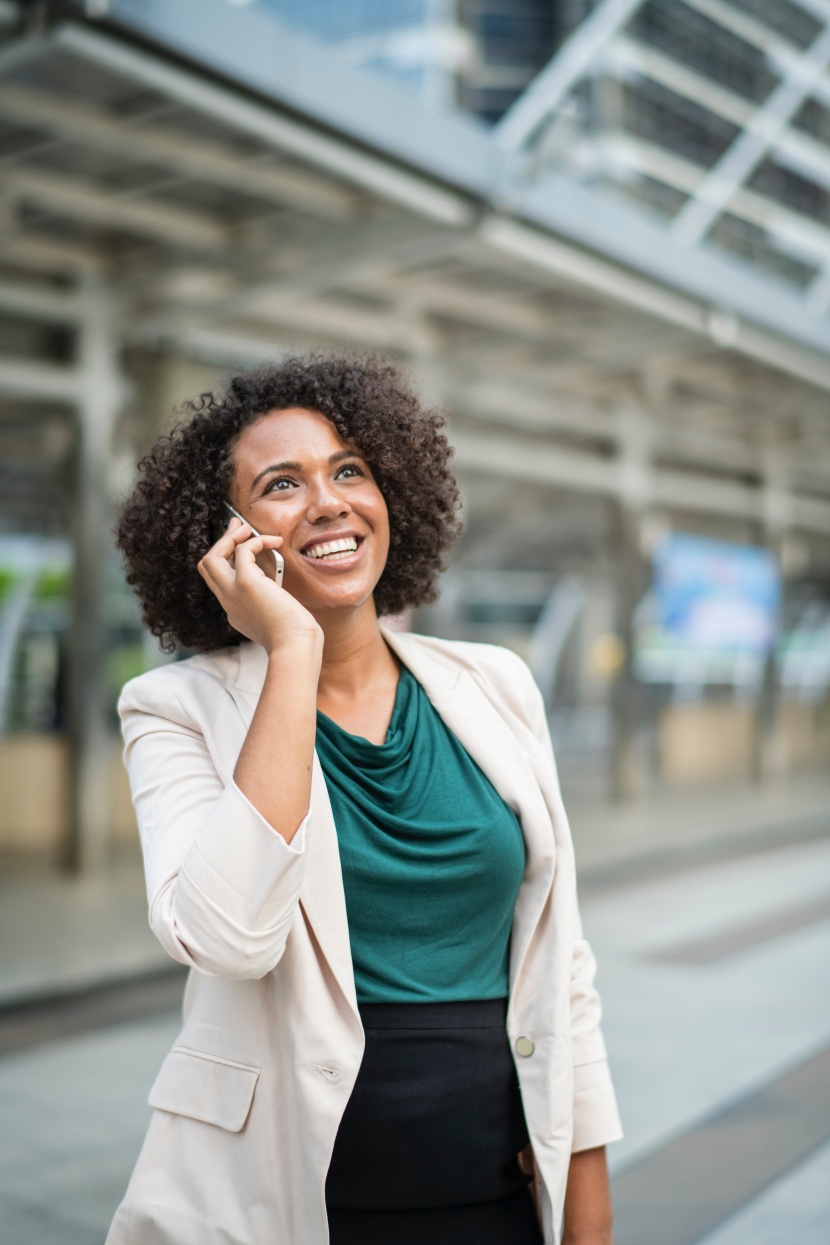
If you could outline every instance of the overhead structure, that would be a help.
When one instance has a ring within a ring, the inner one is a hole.
[[[800,18],[783,32],[725,0],[602,0],[494,131],[463,115],[432,112],[395,84],[354,66],[261,12],[215,0],[120,0],[26,4],[0,1],[0,436],[15,466],[3,475],[2,521],[6,528],[61,530],[66,512],[32,504],[34,481],[78,497],[108,488],[106,450],[143,414],[142,367],[148,359],[189,358],[224,365],[273,357],[288,345],[344,344],[392,350],[411,360],[433,394],[451,408],[458,466],[466,479],[518,480],[619,505],[626,514],[703,515],[816,541],[830,534],[830,228],[824,224],[830,183],[828,40],[824,0],[781,3]],[[76,527],[79,566],[91,576],[109,538],[90,494]],[[76,721],[92,721],[83,674],[104,625],[92,611],[75,654]],[[742,72],[706,71],[687,32],[719,29]],[[76,858],[100,856],[94,837],[81,843],[89,806],[76,817]],[[73,456],[54,430],[62,420],[75,431]]]
[[[647,206],[681,243],[697,250],[704,241],[747,259],[802,295],[807,306],[819,315],[830,307],[830,230],[827,209],[830,177],[830,5],[824,0],[772,0],[764,6],[724,0],[601,0],[495,129],[503,148],[533,157],[535,177],[554,162]]]

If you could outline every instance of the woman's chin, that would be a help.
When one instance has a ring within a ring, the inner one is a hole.
[[[343,584],[337,591],[317,592],[300,599],[301,604],[319,621],[319,616],[346,615],[370,608],[374,609],[373,593],[375,588],[362,585],[351,588]]]

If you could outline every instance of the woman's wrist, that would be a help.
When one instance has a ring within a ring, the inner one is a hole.
[[[324,639],[322,630],[310,628],[306,631],[298,632],[286,637],[281,637],[272,641],[266,647],[269,665],[282,665],[287,659],[291,661],[316,659],[321,663]]]

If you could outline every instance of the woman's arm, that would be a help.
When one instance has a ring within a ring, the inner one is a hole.
[[[247,539],[250,529],[236,521],[198,566],[238,631],[264,646],[269,655],[268,670],[261,698],[238,758],[233,781],[222,782],[204,736],[203,718],[217,692],[210,678],[205,692],[193,699],[189,682],[196,676],[177,667],[156,671],[127,685],[119,702],[126,748],[125,754],[144,852],[151,927],[172,958],[208,974],[242,979],[263,977],[279,961],[294,917],[305,870],[305,856],[290,845],[308,814],[314,739],[316,691],[323,640],[313,617],[255,566],[256,553],[279,544],[279,538]]]
[[[294,917],[305,871],[305,853],[286,843],[231,779],[220,777],[206,737],[206,715],[219,718],[229,695],[210,673],[176,664],[153,671],[127,684],[119,700],[127,766],[144,857],[151,929],[172,958],[205,974],[235,978],[261,978],[279,962]],[[280,781],[280,765],[272,766],[273,780]]]
[[[316,725],[316,701],[323,647],[323,634],[312,615],[257,566],[256,556],[283,543],[280,537],[252,536],[250,526],[232,518],[227,531],[200,562],[198,570],[225,610],[232,627],[263,647],[268,655],[267,673],[259,702],[234,772],[234,781],[249,801],[285,840],[290,843],[309,807]]]
[[[609,1181],[604,1147],[597,1147],[572,1154],[567,1182],[564,1215],[564,1228],[562,1245],[613,1245],[612,1210]]]
[[[323,641],[310,636],[299,638],[270,654],[264,686],[234,772],[234,781],[249,801],[288,843],[292,841],[309,807],[316,724],[316,696]]]

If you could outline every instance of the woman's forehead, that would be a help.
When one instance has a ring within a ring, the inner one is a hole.
[[[252,465],[263,455],[273,456],[276,452],[280,457],[298,461],[306,458],[327,457],[333,452],[351,447],[343,440],[334,424],[320,412],[300,406],[270,411],[242,430],[236,442],[234,456],[237,466]]]

